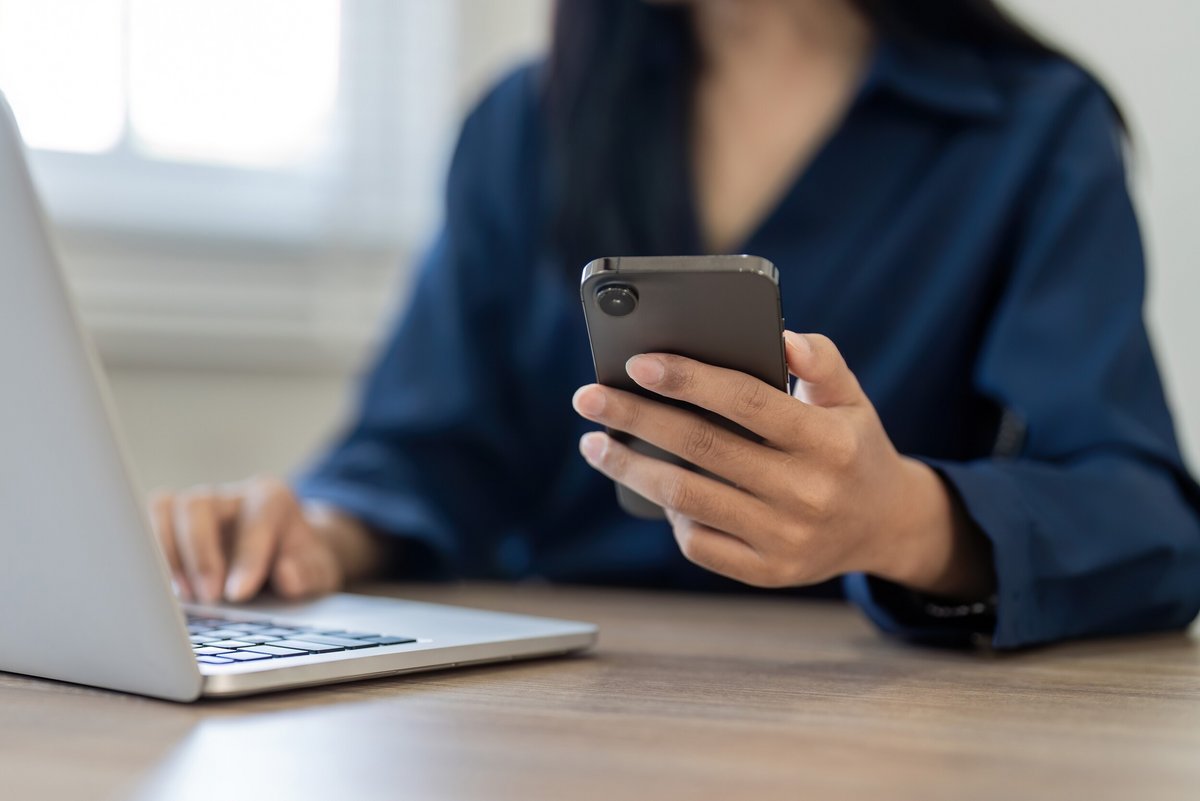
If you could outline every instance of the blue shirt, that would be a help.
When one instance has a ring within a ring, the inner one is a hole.
[[[912,594],[866,575],[845,576],[845,593],[884,629],[915,638],[952,641],[987,635],[996,647],[1013,647],[1075,636],[1183,626],[1200,608],[1200,492],[1184,468],[1143,322],[1143,252],[1125,181],[1119,130],[1107,94],[1079,68],[1054,58],[988,54],[946,45],[917,52],[885,41],[840,128],[740,249],[772,260],[780,269],[783,309],[790,328],[831,336],[871,399],[897,448],[936,467],[992,544],[998,585],[993,614],[945,619]],[[694,589],[730,589],[734,584],[684,560],[664,523],[636,520],[618,509],[611,483],[583,462],[576,442],[590,426],[570,408],[573,390],[594,379],[578,289],[580,265],[561,264],[547,243],[553,181],[536,65],[514,72],[485,97],[464,123],[447,181],[444,225],[423,262],[411,300],[366,377],[357,414],[337,442],[296,481],[301,495],[333,503],[377,529],[407,540],[403,569],[408,575],[593,582]]]

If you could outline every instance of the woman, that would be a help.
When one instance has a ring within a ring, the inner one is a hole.
[[[504,79],[468,117],[449,173],[445,225],[424,263],[411,303],[368,376],[357,416],[339,441],[294,484],[263,478],[221,491],[198,489],[154,500],[154,519],[182,595],[243,601],[268,584],[285,596],[313,595],[372,574],[527,578],[718,590],[752,585],[828,594],[841,588],[884,629],[917,639],[1014,647],[1075,636],[1183,626],[1200,608],[1200,493],[1182,463],[1142,320],[1143,254],[1123,175],[1120,116],[1094,79],[1005,18],[989,0],[707,0],[659,5],[627,0],[561,0],[551,58]],[[811,334],[787,334],[787,364],[797,379],[795,398],[738,374],[658,353],[631,360],[630,376],[655,393],[705,406],[764,436],[762,445],[739,439],[671,406],[589,384],[591,365],[576,283],[583,263],[599,255],[753,252],[779,265],[786,320]],[[595,429],[601,424],[631,431],[732,480],[733,487],[632,453]],[[620,513],[609,478],[618,479],[669,509],[670,527]]]

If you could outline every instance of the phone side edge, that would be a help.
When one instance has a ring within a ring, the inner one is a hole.
[[[580,284],[581,298],[582,300],[584,289],[592,279],[603,273],[618,272],[619,257],[602,257],[594,259],[586,264],[582,271]]]

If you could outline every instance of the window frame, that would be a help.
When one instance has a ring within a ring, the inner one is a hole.
[[[344,0],[341,71],[330,162],[325,169],[291,168],[261,170],[147,158],[129,150],[127,137],[114,149],[98,154],[32,150],[29,160],[81,316],[107,365],[128,369],[211,369],[346,372],[357,369],[379,333],[379,319],[403,300],[412,266],[440,218],[443,175],[460,113],[460,2],[415,0]],[[189,198],[174,204],[162,201],[188,185]]]
[[[47,204],[61,260],[83,321],[108,368],[156,371],[194,370],[353,373],[361,368],[383,330],[382,319],[403,307],[418,256],[427,248],[442,214],[443,180],[461,117],[502,71],[545,50],[552,0],[344,0],[343,45],[357,48],[339,91],[338,117],[350,133],[343,138],[344,155],[354,161],[308,201],[324,211],[290,215],[275,204],[273,221],[264,210],[278,195],[295,204],[301,179],[264,181],[231,166],[224,177],[244,196],[241,206],[224,203],[219,184],[211,192],[227,221],[215,231],[210,217],[166,215],[153,226],[134,215],[121,220],[111,193],[132,177],[118,150],[88,163],[89,155],[40,151],[31,155],[35,179]],[[154,200],[154,186],[169,187],[197,165],[178,164],[142,173],[141,190]],[[55,182],[64,175],[88,192],[78,203]],[[100,214],[88,205],[89,198],[104,198]]]
[[[163,159],[141,154],[131,144],[129,130],[114,149],[96,154],[31,150],[30,165],[54,224],[73,230],[105,230],[127,235],[201,237],[311,246],[330,241],[409,247],[434,221],[430,210],[446,155],[445,141],[455,119],[454,89],[455,3],[424,3],[419,0],[344,0],[339,85],[330,138],[323,160],[315,164],[258,169]],[[380,113],[379,98],[393,99],[395,111]],[[405,54],[420,65],[403,63]],[[181,198],[178,187],[188,187]]]

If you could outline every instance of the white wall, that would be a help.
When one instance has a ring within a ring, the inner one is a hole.
[[[112,391],[138,482],[146,490],[230,481],[262,472],[285,473],[301,463],[340,421],[348,389],[348,376],[337,372],[282,372],[260,373],[218,370],[170,370],[147,368],[120,368],[109,370]]]
[[[1151,255],[1151,320],[1176,411],[1193,464],[1200,465],[1200,361],[1192,355],[1192,343],[1200,339],[1200,315],[1193,308],[1200,295],[1200,153],[1200,104],[1194,82],[1200,67],[1193,43],[1200,41],[1200,2],[1191,0],[1008,0],[1010,5],[1081,56],[1110,84],[1133,124],[1137,155],[1136,188]],[[322,363],[315,368],[233,369],[167,369],[116,358],[110,370],[119,411],[143,485],[149,487],[231,479],[258,471],[286,472],[306,456],[338,424],[346,397],[351,370]],[[470,103],[498,68],[537,50],[545,40],[547,0],[461,0],[461,106]]]

